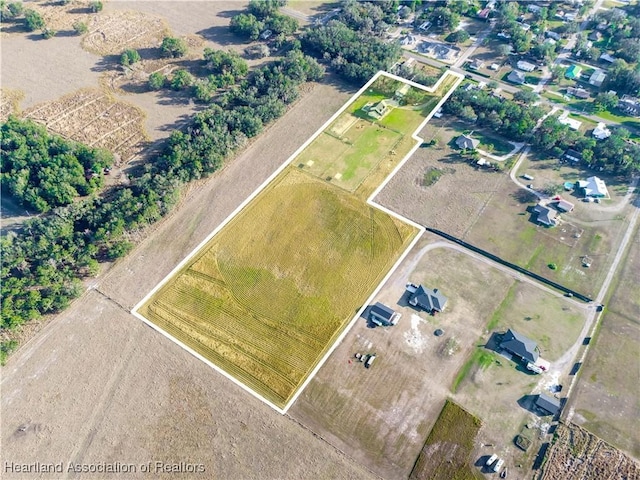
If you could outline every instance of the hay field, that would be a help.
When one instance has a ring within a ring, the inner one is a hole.
[[[135,308],[134,312],[197,353],[250,390],[279,408],[284,409],[382,279],[418,233],[418,229],[368,204],[365,200],[417,142],[411,135],[458,79],[446,77],[442,87],[432,95],[415,87],[408,89],[408,108],[391,108],[404,111],[390,120],[405,129],[398,131],[351,114],[367,92],[348,103],[343,114],[322,132],[237,214],[175,272]],[[380,87],[386,98],[391,98],[402,82],[381,75],[370,87]],[[384,161],[386,152],[398,143],[402,150],[396,160]],[[328,178],[325,173],[339,162],[342,174]],[[307,156],[309,151],[318,153],[317,164]],[[337,137],[351,135],[349,145]],[[411,119],[399,125],[398,118]]]
[[[186,265],[139,309],[139,313],[279,407],[284,407],[365,300],[417,233],[414,228],[366,204],[353,195],[300,171],[295,167],[288,167],[255,198]]]

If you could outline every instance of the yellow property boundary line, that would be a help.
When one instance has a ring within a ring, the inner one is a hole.
[[[350,330],[364,311],[424,233],[424,227],[399,214],[388,209],[373,200],[421,145],[423,139],[418,134],[464,79],[464,75],[447,70],[433,87],[427,87],[383,71],[379,71],[357,92],[271,175],[216,228],[198,245],[184,259],[139,302],[132,308],[131,313],[139,319],[187,351],[242,388],[280,413],[285,414]],[[350,322],[344,328],[342,332],[308,376],[283,409],[279,407],[256,392],[230,374],[141,315],[138,310],[145,302],[161,288],[187,263],[224,227],[270,183],[312,142],[340,115],[382,75],[410,85],[433,94],[437,90],[447,77],[452,76],[457,80],[424,120],[411,136],[417,142],[410,151],[369,197],[366,203],[416,228],[419,232],[414,239],[401,255]]]

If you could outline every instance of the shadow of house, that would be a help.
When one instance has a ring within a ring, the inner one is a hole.
[[[522,408],[528,411],[537,415],[538,416],[542,416],[535,405],[535,402],[538,396],[533,394],[524,395],[517,400],[518,405]]]
[[[503,335],[500,334],[496,332],[493,332],[489,338],[484,346],[487,349],[498,353],[499,352],[501,351],[500,345]]]
[[[228,25],[220,25],[218,26],[213,26],[196,32],[196,34],[202,36],[204,39],[222,46],[236,45],[240,43],[251,43],[252,41],[248,39],[245,39],[231,32]]]

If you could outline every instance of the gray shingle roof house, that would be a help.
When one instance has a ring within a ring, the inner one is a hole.
[[[556,415],[560,411],[561,407],[560,402],[558,399],[549,396],[545,394],[540,394],[536,400],[535,405],[539,408],[547,412],[552,415]]]
[[[537,344],[532,340],[510,329],[503,335],[500,345],[501,348],[530,363],[535,363],[539,357],[539,353],[537,350]]]
[[[525,76],[522,72],[515,70],[514,70],[508,75],[507,80],[513,83],[519,84],[523,84],[525,81]]]
[[[379,302],[378,302],[372,306],[369,313],[370,319],[375,323],[384,326],[396,325],[400,315],[389,307]]]
[[[533,212],[537,213],[537,221],[542,224],[548,226],[556,226],[558,221],[556,217],[557,216],[557,212],[547,207],[540,205],[536,205],[533,210]]]
[[[433,312],[435,311],[440,312],[444,310],[448,299],[437,289],[426,289],[421,285],[409,296],[409,303],[413,306],[417,306],[429,312]]]
[[[475,150],[479,146],[480,142],[479,140],[471,138],[471,137],[466,135],[462,135],[457,138],[455,142],[459,149]]]

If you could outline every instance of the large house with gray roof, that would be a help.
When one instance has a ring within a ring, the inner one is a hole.
[[[500,345],[501,348],[524,361],[535,364],[538,359],[539,355],[537,344],[533,340],[510,329],[503,335]]]
[[[444,311],[448,299],[437,289],[433,289],[433,290],[425,288],[421,285],[417,286],[413,284],[408,284],[407,289],[410,295],[409,296],[408,303],[414,307],[418,307],[428,312],[433,313]]]

